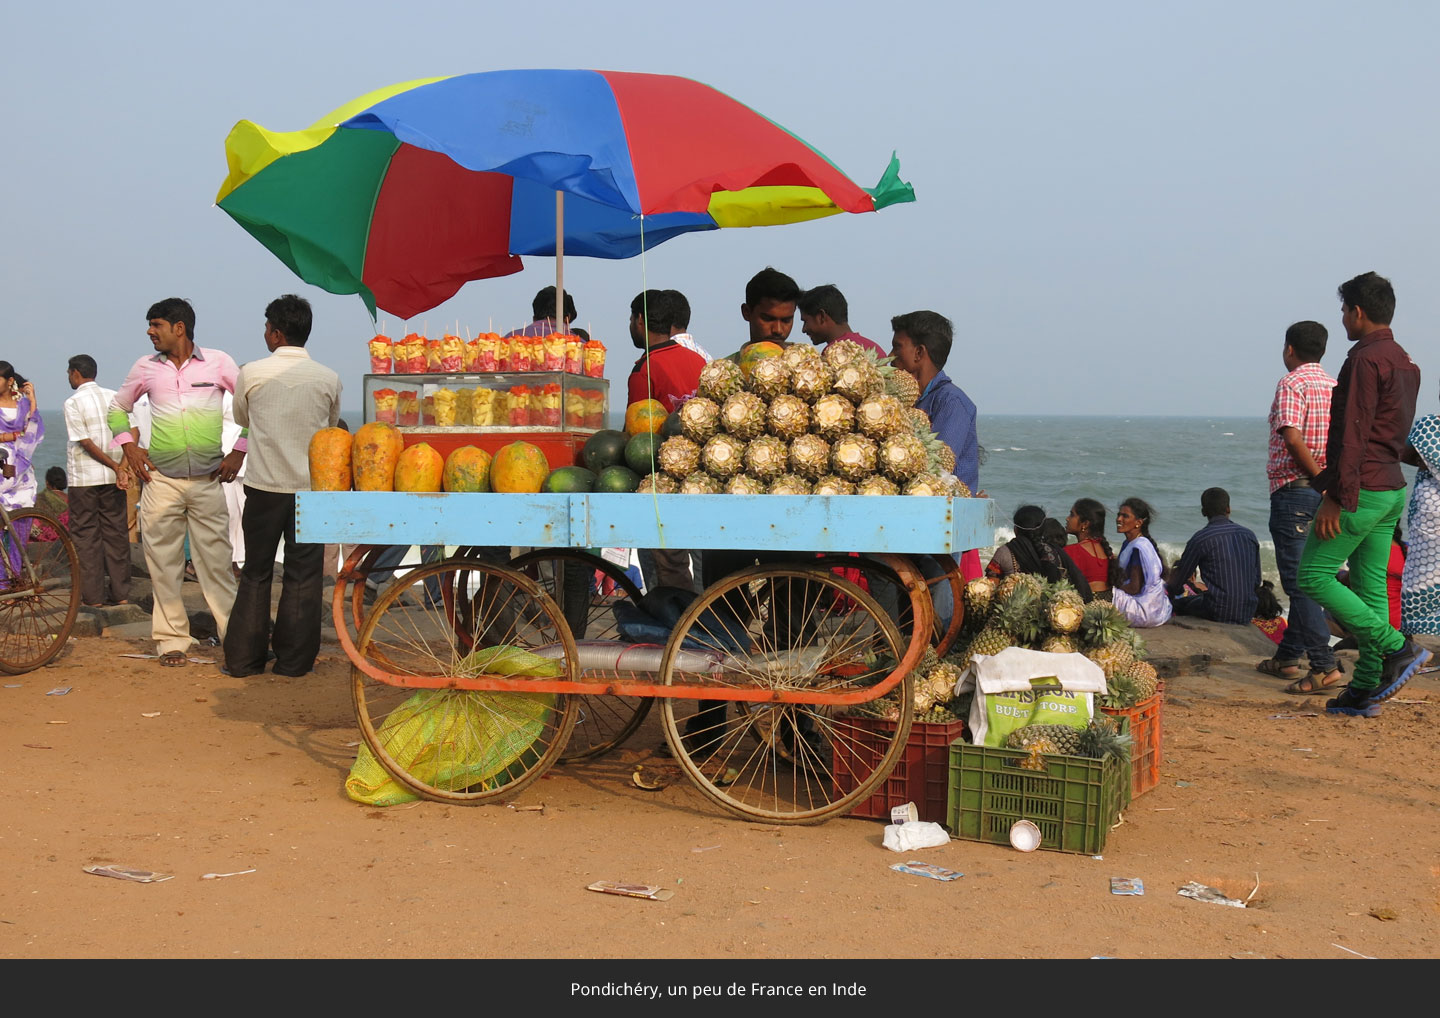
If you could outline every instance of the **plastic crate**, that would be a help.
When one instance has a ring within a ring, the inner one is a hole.
[[[1102,851],[1109,831],[1123,805],[1128,784],[1128,769],[1122,760],[1112,757],[1101,760],[1085,757],[1046,755],[1047,772],[1031,771],[1017,766],[1030,755],[1022,750],[1000,749],[954,742],[950,749],[947,825],[957,838],[1008,845],[1010,828],[1019,820],[1029,820],[1041,829],[1041,849],[1094,855]]]
[[[1110,716],[1126,718],[1133,741],[1131,752],[1132,778],[1129,798],[1134,798],[1155,787],[1159,781],[1162,758],[1163,684],[1154,695],[1130,708],[1123,709],[1100,707],[1101,711]]]
[[[945,816],[948,802],[948,756],[950,744],[964,733],[967,723],[962,718],[951,722],[914,722],[903,753],[892,772],[871,796],[849,811],[850,816],[890,820],[892,807],[914,802],[921,820],[939,822]],[[849,717],[844,720],[854,726],[833,743],[833,783],[836,794],[848,793],[858,785],[857,774],[869,773],[876,757],[884,752],[895,731],[897,722],[865,717]]]

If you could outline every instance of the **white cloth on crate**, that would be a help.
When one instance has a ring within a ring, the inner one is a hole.
[[[115,462],[119,462],[118,450],[112,446],[112,436],[107,421],[109,403],[114,396],[114,391],[102,387],[92,380],[82,383],[64,403],[63,410],[67,436],[66,459],[67,484],[71,487],[92,487],[117,483],[117,474],[94,460],[80,445],[81,440],[89,439]]]

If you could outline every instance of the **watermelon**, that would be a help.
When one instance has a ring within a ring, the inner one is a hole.
[[[597,474],[585,468],[577,466],[566,466],[553,471],[544,479],[541,491],[552,493],[564,493],[587,492],[594,490]]]
[[[635,492],[639,484],[640,475],[628,467],[616,465],[608,467],[600,471],[595,481],[594,492],[620,493]]]
[[[649,432],[642,432],[633,436],[626,445],[624,456],[626,465],[642,477],[657,470],[655,458],[658,452],[659,445],[663,440],[659,435]]]
[[[581,461],[586,468],[598,474],[606,468],[625,463],[625,450],[629,437],[623,431],[608,429],[598,431],[587,440],[581,450]]]

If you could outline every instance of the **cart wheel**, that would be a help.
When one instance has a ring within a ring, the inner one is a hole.
[[[0,587],[0,672],[14,675],[29,672],[46,664],[63,650],[73,628],[78,610],[80,594],[78,558],[68,532],[57,520],[35,509],[21,509],[9,514],[10,528],[0,533],[0,570],[4,570]],[[56,535],[52,541],[32,540],[38,524],[46,524]],[[30,539],[20,546],[16,535],[27,535]]]
[[[807,691],[807,703],[748,700],[731,711],[727,702],[664,698],[661,707],[665,736],[677,761],[706,796],[741,818],[781,823],[816,823],[842,814],[869,797],[901,757],[911,727],[913,688],[907,674],[889,694],[898,700],[898,720],[892,732],[883,731],[833,701],[836,694],[851,693],[891,677],[904,648],[897,626],[875,599],[854,584],[822,568],[758,566],[714,583],[684,614],[668,642],[661,668],[665,685],[706,684],[743,690],[784,692]],[[680,669],[696,649],[728,654],[717,665],[689,672]]]
[[[932,629],[928,641],[938,656],[943,657],[951,648],[962,627],[964,582],[955,560],[946,554],[907,556],[917,571],[922,560],[935,563],[924,580],[934,612]],[[897,622],[903,639],[907,642],[912,639],[915,611],[891,563],[875,556],[826,554],[818,557],[817,564],[839,571],[847,578],[861,577],[865,581],[862,585]],[[942,606],[951,612],[948,627],[939,615]]]
[[[474,649],[504,646],[547,653],[561,665],[561,679],[577,680],[576,648],[557,606],[528,578],[502,567],[453,559],[415,569],[389,586],[378,599],[363,628],[351,681],[357,716],[366,745],[393,778],[426,799],[474,804],[511,798],[552,766],[568,740],[577,713],[573,696],[432,687],[464,671],[463,659]],[[453,608],[457,573],[465,571],[473,584],[469,629],[458,633]]]
[[[534,580],[558,604],[576,640],[615,640],[619,638],[612,607],[622,601],[638,602],[642,593],[622,570],[604,559],[576,549],[537,549],[512,559],[509,566]],[[622,695],[585,695],[578,696],[578,714],[571,740],[559,761],[563,763],[596,758],[620,746],[639,728],[650,710],[654,698]],[[616,584],[612,594],[603,594],[593,582],[597,570]]]

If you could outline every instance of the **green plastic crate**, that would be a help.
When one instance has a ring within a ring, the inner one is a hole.
[[[1109,831],[1129,796],[1131,773],[1129,760],[1047,755],[1048,771],[1030,771],[1017,766],[1029,756],[1027,752],[971,745],[958,740],[951,744],[947,812],[948,826],[957,838],[1008,845],[1010,828],[1019,820],[1029,820],[1041,830],[1041,849],[1094,855],[1102,851]]]

